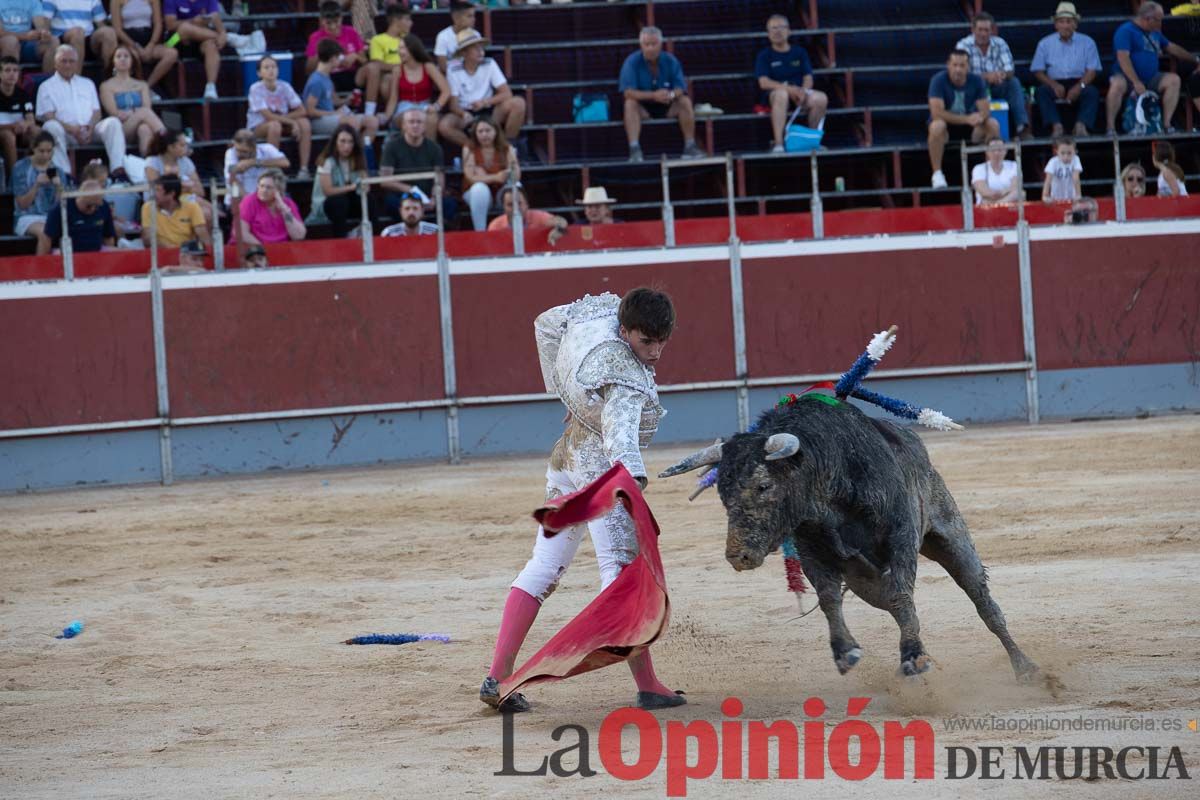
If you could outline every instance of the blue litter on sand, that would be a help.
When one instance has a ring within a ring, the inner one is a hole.
[[[369,634],[371,635],[360,636],[345,640],[342,644],[355,645],[363,645],[380,644],[395,645],[411,643],[419,641],[437,641],[450,644],[451,636],[443,634]]]
[[[82,633],[84,626],[83,622],[79,620],[73,620],[67,627],[63,629],[61,634],[58,635],[54,638],[61,639],[70,639]]]

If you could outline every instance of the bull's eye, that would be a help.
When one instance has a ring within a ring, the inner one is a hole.
[[[772,484],[768,482],[763,482],[765,483],[761,483],[756,487],[759,493],[764,493],[768,492],[772,488]]]

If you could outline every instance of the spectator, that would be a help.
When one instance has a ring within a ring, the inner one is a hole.
[[[1164,51],[1187,64],[1200,64],[1200,57],[1171,42],[1161,33],[1164,11],[1160,3],[1147,1],[1141,4],[1135,17],[1121,25],[1114,34],[1113,45],[1116,57],[1106,98],[1107,132],[1113,136],[1116,130],[1115,119],[1130,88],[1135,96],[1154,90],[1161,96],[1163,123],[1168,133],[1173,132],[1172,119],[1179,100],[1181,80],[1177,73],[1159,71],[1159,58]]]
[[[320,23],[318,29],[309,38],[306,49],[306,71],[311,74],[316,70],[319,62],[318,44],[329,39],[340,45],[341,56],[334,65],[330,76],[337,92],[352,92],[356,87],[362,87],[366,80],[367,47],[353,26],[342,24],[342,9],[336,0],[327,0],[320,5]]]
[[[443,149],[437,143],[425,137],[425,114],[417,109],[410,109],[402,114],[402,135],[389,137],[384,144],[381,161],[380,176],[409,173],[433,171],[439,169],[444,163]],[[390,181],[382,184],[385,191],[391,192],[386,201],[387,210],[394,213],[399,209],[400,201],[399,193],[418,192],[428,210],[432,205],[433,183],[432,179],[422,179],[411,183],[399,180]],[[453,219],[457,211],[457,203],[451,198],[443,197],[443,214],[446,219]]]
[[[191,54],[186,51],[198,48],[204,60],[206,82],[203,98],[207,100],[218,100],[217,83],[220,64],[220,50],[227,44],[227,35],[221,18],[219,0],[163,0],[163,11],[167,31],[179,35],[179,42],[185,46],[181,51],[181,56]]]
[[[257,269],[269,267],[267,256],[264,248],[260,245],[248,247],[243,256],[243,267],[249,269]]]
[[[120,43],[129,48],[135,57],[143,65],[155,64],[146,82],[152,92],[157,85],[178,62],[179,52],[177,48],[165,46],[163,34],[163,17],[161,0],[111,0],[110,6],[112,27]]]
[[[515,144],[526,117],[526,106],[524,98],[514,96],[505,76],[493,59],[486,58],[484,49],[488,41],[472,28],[458,33],[459,45],[447,76],[451,93],[450,112],[443,115],[438,129],[442,136],[458,146],[465,146],[467,140],[462,130],[476,117],[491,108],[491,114],[508,139]]]
[[[1126,198],[1146,196],[1146,172],[1140,163],[1135,162],[1125,165],[1120,174],[1121,182]]]
[[[224,171],[227,183],[235,192],[235,196],[247,196],[256,192],[259,177],[268,169],[283,170],[289,168],[289,161],[282,151],[273,145],[266,143],[258,143],[253,132],[242,128],[233,135],[230,148],[226,152],[224,160]],[[230,203],[229,196],[226,196],[226,206]]]
[[[585,217],[589,225],[611,224],[615,222],[612,211],[612,206],[617,203],[617,199],[608,197],[605,187],[599,186],[587,188],[584,193],[584,197],[576,201],[583,206]]]
[[[459,58],[460,42],[460,33],[474,29],[476,12],[474,4],[463,0],[452,0],[449,5],[451,21],[451,25],[439,31],[435,40],[434,54],[437,59],[437,65],[444,74],[449,74],[449,61]]]
[[[499,190],[511,181],[520,181],[520,168],[514,148],[509,146],[503,134],[489,118],[478,118],[469,129],[469,141],[462,151],[464,197],[470,209],[474,230],[483,232],[487,227],[487,214]]]
[[[411,11],[405,6],[397,4],[387,7],[387,30],[370,39],[365,95],[366,99],[365,112],[369,117],[377,114],[378,102],[381,98],[386,102],[392,95],[396,78],[396,72],[400,63],[399,50],[405,37],[411,33],[412,25]]]
[[[1025,94],[1020,82],[1016,77],[1011,49],[1002,38],[993,34],[995,23],[994,17],[986,12],[980,12],[972,19],[972,34],[962,38],[955,48],[968,52],[971,73],[981,77],[986,82],[991,99],[1007,101],[1013,133],[1023,139],[1031,138],[1025,103]]]
[[[761,93],[760,103],[770,107],[773,138],[772,153],[784,153],[784,129],[788,116],[788,109],[791,104],[805,111],[808,127],[817,129],[825,115],[828,99],[825,93],[813,90],[813,70],[807,52],[801,47],[794,47],[789,43],[790,26],[787,18],[779,13],[768,18],[767,29],[770,46],[759,52],[755,64],[755,73]]]
[[[976,204],[982,206],[1001,205],[1017,202],[1021,191],[1018,164],[1014,161],[1005,159],[1006,147],[1004,140],[998,136],[990,138],[987,143],[986,160],[972,169],[971,182],[976,194]]]
[[[154,204],[143,203],[141,213],[142,240],[148,248],[151,244],[151,224],[153,219],[158,248],[178,248],[191,241],[198,241],[211,249],[212,241],[200,206],[181,198],[182,185],[178,177],[171,175],[160,178],[153,183],[158,217],[154,218]]]
[[[1161,197],[1184,197],[1188,195],[1184,181],[1185,175],[1183,168],[1177,163],[1173,145],[1166,141],[1157,141],[1152,144],[1152,162],[1155,168],[1159,170],[1157,178],[1157,195]]]
[[[661,31],[655,26],[642,27],[639,37],[639,50],[626,58],[620,72],[619,89],[624,96],[624,125],[629,145],[629,160],[637,163],[644,159],[639,139],[642,121],[648,118],[677,118],[684,139],[683,158],[702,158],[705,154],[696,144],[694,137],[695,122],[692,103],[686,92],[687,82],[680,63],[673,55],[662,51],[663,39]]]
[[[239,204],[239,241],[251,245],[259,245],[268,243],[304,240],[307,231],[298,208],[293,200],[285,195],[286,178],[281,170],[271,169],[260,175],[255,192],[244,197]]]
[[[331,39],[324,39],[318,45],[318,67],[308,78],[302,96],[305,111],[309,118],[312,132],[318,135],[328,135],[343,127],[349,127],[357,136],[361,131],[364,145],[369,148],[373,146],[374,137],[378,129],[378,118],[374,115],[359,115],[351,113],[345,104],[347,97],[337,97],[335,85],[329,74],[341,53],[341,44]],[[319,157],[318,165],[324,161]]]
[[[5,55],[0,58],[0,152],[6,165],[13,165],[17,162],[20,149],[31,145],[40,132],[34,113],[34,105],[31,98],[19,85],[21,72],[16,57]]]
[[[935,74],[930,83],[928,93],[930,116],[928,124],[928,148],[933,174],[931,184],[933,188],[946,188],[947,182],[941,168],[945,146],[952,137],[958,140],[969,138],[972,143],[978,143],[990,136],[1000,136],[998,123],[990,115],[990,101],[983,78],[969,72],[969,56],[965,51],[956,49],[949,56],[946,69]]]
[[[166,133],[166,127],[153,110],[151,94],[148,84],[141,78],[141,67],[129,46],[121,45],[116,48],[105,72],[111,76],[100,85],[99,94],[102,107],[109,116],[119,120],[126,140],[136,135],[140,155],[145,156],[149,153],[154,137]]]
[[[258,64],[257,73],[260,80],[251,85],[248,94],[247,126],[257,136],[265,138],[269,144],[278,147],[284,134],[294,136],[298,141],[300,165],[296,176],[301,179],[308,179],[312,140],[312,128],[300,97],[290,83],[279,81],[278,63],[271,55],[263,55]]]
[[[1049,203],[1060,201],[1075,201],[1081,198],[1081,181],[1082,165],[1076,153],[1074,141],[1070,136],[1062,136],[1055,143],[1056,153],[1045,166],[1045,178],[1042,194],[1043,201]]]
[[[1039,84],[1036,91],[1037,106],[1043,122],[1050,125],[1053,137],[1061,136],[1064,131],[1056,102],[1062,100],[1072,105],[1078,103],[1077,120],[1073,129],[1074,136],[1087,136],[1094,127],[1099,103],[1099,91],[1093,83],[1101,68],[1099,53],[1094,39],[1076,31],[1080,18],[1073,3],[1063,2],[1058,5],[1053,19],[1056,32],[1039,41],[1030,68]]]
[[[317,175],[312,189],[310,214],[305,220],[306,224],[318,224],[331,223],[336,237],[344,237],[351,228],[348,219],[360,217],[361,203],[357,191],[359,182],[367,176],[367,166],[364,152],[356,131],[348,125],[340,125],[318,158]]]
[[[54,53],[59,44],[59,40],[50,33],[50,20],[42,0],[0,0],[0,57],[9,56],[20,62],[41,63],[43,72],[53,72]]]
[[[137,220],[139,199],[136,194],[123,192],[104,195],[104,199],[112,214],[117,237],[117,245],[122,246],[124,234],[140,234],[141,226]],[[102,187],[110,188],[119,182],[111,178],[108,168],[104,161],[97,158],[90,161],[82,170],[81,181],[93,181]],[[140,248],[140,241],[134,245]]]
[[[147,159],[145,166],[145,181],[152,184],[160,178],[170,176],[176,177],[181,183],[183,200],[194,203],[200,207],[204,215],[207,227],[212,227],[212,206],[204,196],[204,187],[195,165],[188,155],[189,141],[182,132],[169,130],[155,138],[151,151],[152,155]]]
[[[56,73],[41,83],[37,93],[37,115],[44,123],[44,129],[54,137],[56,144],[54,159],[56,165],[63,174],[72,175],[72,163],[67,152],[68,146],[93,143],[99,141],[104,145],[114,177],[125,181],[124,164],[126,141],[121,122],[114,118],[101,119],[101,109],[95,84],[90,80],[78,75],[79,57],[74,47],[65,44],[56,49],[55,60]]]
[[[65,44],[74,47],[81,63],[86,59],[85,43],[92,56],[97,56],[102,64],[107,64],[117,43],[117,37],[113,28],[107,25],[107,16],[101,0],[43,0],[43,4],[51,19],[51,33]]]
[[[16,162],[11,173],[12,190],[14,201],[14,233],[19,236],[32,236],[40,241],[48,214],[58,206],[60,192],[64,189],[64,176],[53,166],[54,140],[50,134],[42,132],[35,138],[31,151],[31,156]],[[50,249],[47,243],[46,252]]]
[[[438,230],[438,225],[423,220],[424,206],[420,195],[413,193],[406,193],[401,196],[400,214],[402,222],[386,227],[381,234],[386,237],[409,236],[436,234]]]
[[[400,60],[398,67],[394,70],[395,80],[384,115],[389,126],[397,121],[396,116],[412,108],[422,110],[425,115],[427,138],[436,139],[440,112],[450,103],[450,88],[446,79],[434,64],[417,36],[410,34],[401,42],[398,53]],[[437,94],[436,101],[433,94],[436,88]]]
[[[95,252],[114,247],[116,234],[111,210],[103,199],[103,186],[95,180],[85,180],[80,185],[79,190],[88,194],[60,201],[67,204],[67,224],[73,252]],[[37,255],[50,254],[52,247],[58,247],[63,234],[61,205],[57,205],[48,213],[43,233],[38,239]]]
[[[501,195],[502,214],[491,221],[487,228],[488,231],[502,231],[511,229],[514,210],[514,194],[517,198],[523,222],[523,227],[526,231],[549,228],[548,243],[553,246],[567,232],[568,224],[566,219],[542,210],[530,209],[524,189],[519,183],[503,188]]]

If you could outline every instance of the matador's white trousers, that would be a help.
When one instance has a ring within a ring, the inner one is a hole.
[[[617,503],[610,512],[583,525],[576,525],[548,538],[540,525],[531,557],[512,585],[543,602],[555,589],[573,559],[586,530],[590,534],[597,557],[602,589],[616,579],[622,568],[632,562],[638,554],[637,540],[632,520],[622,504]],[[612,466],[603,450],[599,437],[590,434],[562,459],[553,457],[547,471],[546,499],[550,500],[580,490],[595,480]],[[564,441],[555,447],[557,454]]]

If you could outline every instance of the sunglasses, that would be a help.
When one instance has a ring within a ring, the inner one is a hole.
[[[405,192],[400,195],[400,201],[413,200],[419,202],[423,202],[421,195],[415,192]]]
[[[1125,180],[1126,182],[1145,183],[1145,178],[1133,175],[1129,175],[1131,176],[1126,176]]]

